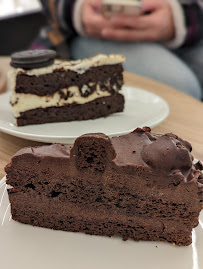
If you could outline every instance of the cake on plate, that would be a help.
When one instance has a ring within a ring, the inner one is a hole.
[[[124,56],[120,55],[104,55],[100,54],[93,57],[75,61],[60,61],[54,60],[55,52],[50,50],[35,50],[31,51],[26,51],[15,53],[11,56],[11,64],[14,68],[9,74],[9,79],[11,91],[11,102],[12,110],[18,126],[56,122],[94,119],[107,116],[116,112],[122,112],[124,108],[124,97],[120,92],[123,82],[123,68],[122,64],[125,60]]]
[[[167,241],[182,246],[189,245],[192,241],[191,235],[192,229],[198,225],[198,220],[202,205],[203,197],[202,166],[200,162],[193,164],[190,144],[171,133],[163,135],[150,133],[150,128],[146,127],[142,129],[138,128],[130,134],[112,138],[100,133],[83,135],[76,140],[72,148],[61,144],[55,144],[44,146],[23,148],[13,156],[10,163],[6,166],[7,182],[11,187],[8,191],[11,208],[12,218],[22,223],[59,230],[85,233],[94,235],[115,236],[120,236],[124,239],[155,241]]]

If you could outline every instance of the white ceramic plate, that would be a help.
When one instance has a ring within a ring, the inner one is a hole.
[[[4,132],[12,135],[30,140],[53,143],[51,142],[58,142],[68,144],[72,144],[77,137],[83,134],[88,133],[102,132],[109,136],[113,136],[126,134],[132,131],[137,127],[141,127],[146,126],[153,127],[163,121],[169,115],[169,105],[160,97],[147,91],[141,89],[130,87],[123,87],[123,94],[125,95],[126,103],[124,112],[120,113],[116,113],[106,118],[102,118],[94,120],[57,123],[38,125],[32,125],[21,127],[15,126],[15,121],[10,109],[9,100],[9,91],[1,95],[0,96],[0,130]]]
[[[142,269],[170,269],[174,268],[183,269],[203,269],[203,213],[201,214],[199,226],[193,230],[193,242],[190,246],[184,247],[173,246],[172,244],[160,242],[136,242],[129,240],[125,242],[120,238],[112,238],[97,236],[86,235],[82,233],[77,233],[58,231],[42,228],[34,227],[16,222],[11,219],[9,202],[6,189],[5,178],[0,181],[0,268],[5,269],[67,269],[129,269],[133,268]]]

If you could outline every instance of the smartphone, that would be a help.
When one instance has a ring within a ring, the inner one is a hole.
[[[136,16],[140,15],[141,12],[142,2],[141,0],[102,0],[102,12],[104,16],[109,18],[110,17],[113,15],[129,15]]]

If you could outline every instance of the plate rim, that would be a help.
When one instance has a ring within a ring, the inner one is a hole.
[[[48,135],[50,136],[36,134],[26,133],[22,131],[14,130],[12,128],[8,128],[1,125],[1,119],[0,121],[0,131],[16,137],[23,138],[29,140],[41,142],[45,142],[49,143],[54,140],[56,141],[61,140],[65,140],[69,141],[69,140],[73,141],[79,136],[71,136],[65,135],[67,136],[55,135]],[[160,100],[165,109],[163,115],[162,114],[160,118],[154,120],[152,124],[147,124],[148,120],[145,124],[140,124],[139,127],[142,127],[150,125],[151,129],[152,128],[156,126],[162,122],[169,116],[170,112],[170,108],[168,103],[165,99],[160,96],[145,89],[143,89],[139,87],[124,85],[121,91],[121,94],[125,89],[127,90],[134,89],[140,92],[143,92],[149,96],[153,98],[158,98],[159,102]],[[119,132],[106,132],[105,134],[111,137],[113,136],[117,136],[124,135],[133,131],[134,131],[134,129],[138,127],[137,125],[137,127],[129,129]],[[9,91],[8,91],[1,95],[9,95]],[[58,124],[56,123],[46,123],[49,124]],[[39,124],[37,125],[31,125],[34,126],[40,126]],[[123,113],[121,112],[120,112],[116,114]],[[61,124],[60,121],[59,124]]]

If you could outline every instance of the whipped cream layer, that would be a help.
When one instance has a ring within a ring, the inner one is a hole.
[[[111,65],[120,64],[124,62],[125,62],[125,57],[122,55],[118,54],[114,54],[108,55],[99,54],[95,56],[90,58],[86,58],[82,60],[72,61],[55,60],[54,64],[46,67],[29,70],[25,70],[21,68],[14,69],[14,75],[18,76],[16,75],[19,73],[23,73],[31,76],[32,75],[38,76],[41,75],[51,73],[54,71],[61,70],[69,70],[77,72],[78,74],[82,74],[86,72],[88,70],[93,67],[96,67],[104,65]]]
[[[61,98],[61,94],[58,92],[50,96],[39,96],[32,94],[15,93],[14,91],[12,95],[11,96],[11,100],[10,100],[12,107],[12,111],[15,117],[19,117],[21,112],[24,112],[32,109],[52,107],[58,107],[68,105],[73,103],[82,104],[92,101],[98,98],[109,96],[111,95],[110,92],[101,90],[101,88],[99,84],[97,84],[96,89],[96,91],[95,91],[87,97],[82,97],[80,93],[79,88],[76,86],[72,86],[66,89],[63,89],[59,91],[63,93],[64,93],[65,96],[68,95],[68,91],[71,97],[65,98]],[[89,90],[88,86],[84,85],[82,89],[80,89],[84,92]],[[115,91],[119,90],[115,84],[113,87]]]

